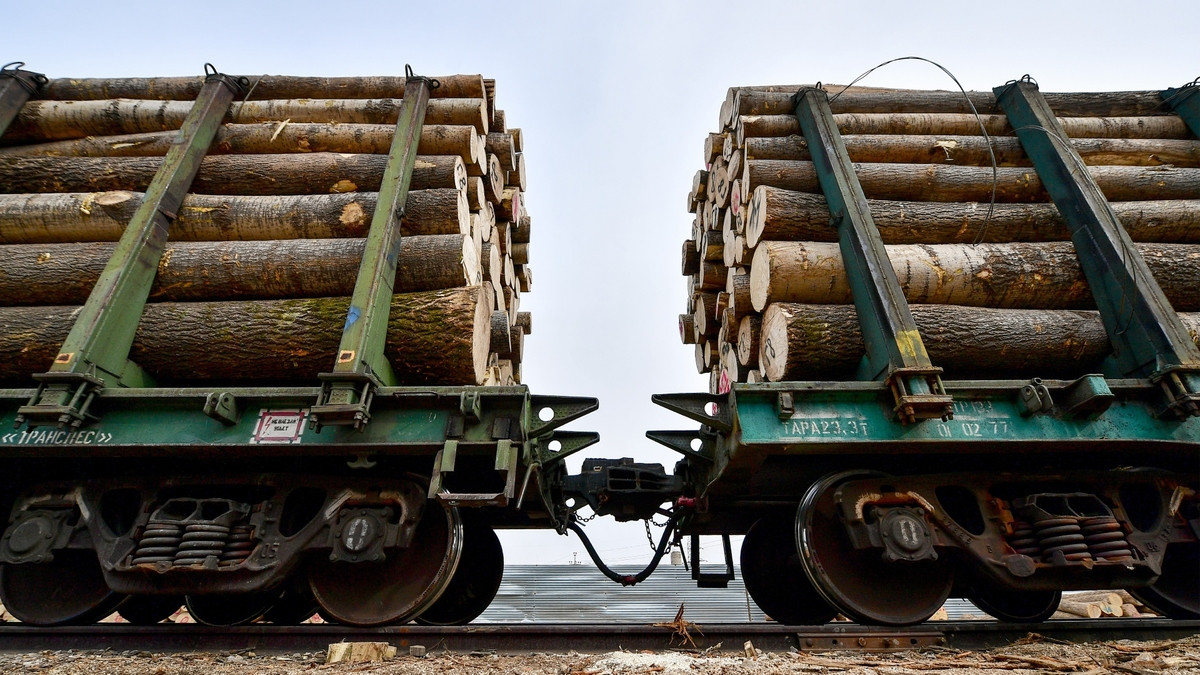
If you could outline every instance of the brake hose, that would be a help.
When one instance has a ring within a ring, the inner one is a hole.
[[[611,580],[626,586],[631,586],[646,579],[656,568],[669,547],[671,535],[673,534],[676,524],[676,517],[672,516],[668,521],[652,560],[647,567],[635,575],[623,575],[616,572],[605,565],[580,525],[576,522],[571,522],[568,527],[579,536],[589,555],[600,571]]]

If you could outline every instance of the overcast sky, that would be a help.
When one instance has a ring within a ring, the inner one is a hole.
[[[706,390],[708,379],[695,373],[691,347],[680,344],[675,322],[686,301],[678,250],[691,231],[684,198],[701,161],[703,139],[717,128],[719,107],[729,86],[809,82],[844,83],[887,59],[914,54],[940,62],[969,89],[986,90],[1029,73],[1048,91],[1142,90],[1179,86],[1200,76],[1200,43],[1195,38],[1200,2],[810,2],[519,2],[226,2],[6,2],[1,58],[53,77],[200,75],[205,61],[228,73],[338,76],[403,74],[406,62],[421,74],[481,73],[497,80],[497,107],[506,110],[508,125],[524,131],[532,232],[533,291],[521,298],[521,309],[533,311],[534,331],[527,342],[523,378],[535,393],[598,396],[602,408],[570,428],[600,431],[602,442],[582,454],[673,464],[676,456],[644,438],[646,429],[693,429],[695,424],[650,404],[652,393]],[[504,535],[508,562],[552,564],[587,558],[578,540],[544,532]],[[642,526],[602,527],[599,519],[591,525],[602,551],[613,561],[634,566],[650,557]],[[929,64],[903,62],[875,72],[863,85],[953,89],[945,75]]]

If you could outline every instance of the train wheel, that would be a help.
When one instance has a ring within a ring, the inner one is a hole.
[[[758,520],[746,534],[742,545],[740,558],[743,580],[748,593],[762,611],[777,622],[788,625],[817,625],[829,622],[837,613],[814,588],[802,568],[795,538],[795,527],[790,518],[774,516]]]
[[[491,527],[474,519],[464,519],[462,553],[457,567],[443,593],[431,606],[416,618],[417,624],[443,626],[467,624],[484,612],[494,598],[502,581],[504,565],[503,549],[499,539]]]
[[[184,604],[184,597],[175,595],[131,595],[117,608],[117,613],[129,623],[135,625],[154,625],[168,618]]]
[[[835,494],[839,484],[876,474],[845,472],[824,478],[810,487],[803,498],[797,514],[796,528],[803,568],[813,585],[829,604],[860,623],[899,626],[916,624],[928,619],[943,605],[953,586],[953,569],[944,556],[936,560],[886,562],[878,549],[855,549],[847,535],[838,512]]]
[[[276,589],[270,591],[234,594],[186,595],[185,604],[188,612],[197,623],[212,626],[233,626],[249,624],[261,618],[274,604],[280,595],[280,591]]]
[[[1012,590],[986,580],[979,580],[969,584],[964,590],[965,597],[977,607],[999,621],[1017,623],[1039,623],[1048,619],[1056,612],[1062,597],[1061,591],[1039,590]]]
[[[55,551],[51,562],[0,565],[0,600],[8,612],[22,622],[42,626],[91,624],[111,614],[126,596],[112,592],[105,581],[95,551],[80,549],[64,549]]]
[[[285,590],[274,604],[265,613],[262,618],[266,622],[281,625],[299,625],[317,613],[318,607],[317,603],[307,588],[299,590]]]
[[[1173,619],[1186,620],[1200,619],[1200,567],[1200,543],[1196,542],[1173,543],[1167,547],[1163,563],[1161,574],[1152,586],[1140,588],[1130,588],[1129,592],[1148,607],[1162,615]]]
[[[457,510],[430,500],[408,548],[394,550],[384,562],[336,562],[325,560],[315,563],[309,570],[310,587],[325,616],[343,624],[367,627],[406,622],[419,615],[436,601],[451,580],[462,550],[463,526]]]

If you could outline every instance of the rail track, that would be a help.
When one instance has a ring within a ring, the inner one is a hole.
[[[345,641],[386,641],[405,651],[411,645],[424,645],[429,651],[476,652],[574,652],[596,653],[619,650],[712,649],[716,651],[741,651],[746,640],[765,651],[821,651],[852,650],[875,651],[942,646],[964,649],[983,649],[1007,645],[1032,633],[1063,642],[1178,639],[1200,634],[1200,622],[1159,619],[1056,620],[1039,624],[1017,624],[988,621],[940,621],[902,629],[844,624],[799,628],[770,624],[716,624],[688,625],[690,644],[673,628],[643,624],[485,624],[451,627],[409,625],[367,629],[332,625],[211,627],[188,624],[137,626],[122,624],[43,628],[13,624],[0,626],[0,653],[74,649],[173,653],[253,650],[259,653],[320,652],[333,643]]]

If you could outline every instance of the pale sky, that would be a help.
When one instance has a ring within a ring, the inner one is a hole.
[[[525,344],[524,382],[537,394],[598,396],[602,408],[568,428],[600,431],[602,442],[580,454],[675,464],[676,456],[643,437],[647,429],[693,429],[694,423],[650,404],[651,393],[705,391],[708,377],[695,374],[691,347],[680,344],[675,322],[686,301],[678,250],[691,231],[685,198],[728,86],[848,81],[883,61],[911,54],[938,61],[970,89],[987,90],[1028,73],[1047,91],[1150,90],[1182,85],[1200,75],[1200,43],[1194,38],[1200,7],[1194,0],[1148,3],[1091,1],[1075,2],[650,2],[331,2],[20,2],[5,0],[2,62],[19,60],[50,77],[199,76],[206,61],[226,73],[331,76],[403,74],[406,62],[420,74],[480,73],[497,81],[497,106],[525,136],[534,287],[521,298],[521,310],[533,311],[534,331]],[[546,532],[502,534],[509,563],[556,564],[587,557],[577,539]],[[606,558],[631,568],[649,560],[649,547],[641,525],[614,527],[597,519],[588,527]],[[903,62],[880,69],[861,85],[952,89],[954,83],[929,63]],[[706,556],[715,559],[720,545],[714,541]]]

